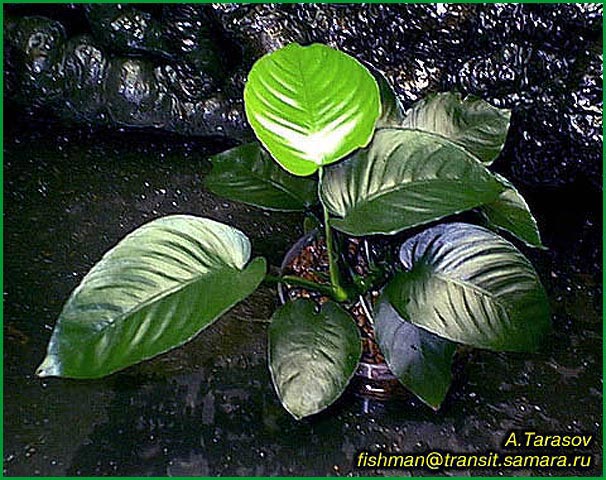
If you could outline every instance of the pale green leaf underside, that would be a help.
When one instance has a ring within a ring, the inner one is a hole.
[[[509,127],[510,117],[510,110],[495,108],[480,98],[469,96],[463,99],[459,93],[446,92],[431,95],[413,105],[406,114],[402,126],[409,128],[423,130],[440,135],[463,147],[474,155],[486,165],[490,165],[498,156],[504,145]]]
[[[374,324],[376,339],[390,369],[402,384],[421,400],[433,409],[437,409],[443,401],[450,386],[452,375],[451,371],[452,361],[456,348],[455,344],[401,318],[386,298],[382,297],[378,302],[374,312]]]
[[[339,218],[330,219],[335,228],[352,235],[392,234],[414,226],[429,222],[494,201],[504,189],[500,182],[473,156],[455,144],[435,134],[409,129],[383,129],[377,131],[370,146],[357,152],[345,161],[326,169],[321,186],[321,197],[331,214]]]
[[[244,92],[246,115],[257,137],[274,158],[287,170],[296,175],[305,176],[313,174],[319,167],[339,160],[359,147],[367,145],[371,138],[380,110],[379,90],[376,82],[366,68],[353,58],[344,53],[321,44],[314,44],[305,47],[294,43],[258,59],[250,71]]]
[[[550,326],[549,306],[545,292],[530,262],[511,244],[489,230],[468,224],[454,223],[433,227],[407,240],[401,247],[400,260],[407,271],[397,275],[387,288],[389,300],[402,316],[414,324],[453,341],[487,349],[521,351],[535,350]]]
[[[218,195],[234,200],[267,209],[281,211],[303,211],[317,203],[317,183],[315,179],[298,177],[290,174],[278,165],[256,141],[223,152],[210,158],[213,165],[211,172],[205,177],[205,185],[209,190]]]
[[[335,401],[342,394],[354,373],[362,354],[360,334],[350,315],[337,304],[331,301],[323,305],[320,312],[315,312],[315,304],[307,299],[288,303],[275,312],[269,330],[269,364],[273,383],[280,399],[286,410],[298,419],[320,412]]]
[[[498,174],[494,174],[506,188],[495,201],[487,204],[480,207],[480,211],[484,214],[490,226],[510,232],[531,247],[543,247],[537,223],[530,210],[528,205],[522,196],[508,180]]]
[[[94,378],[104,376],[185,343],[235,304],[254,291],[263,278],[266,270],[265,261],[259,258],[247,265],[250,258],[250,244],[248,238],[239,230],[209,219],[183,215],[175,215],[152,221],[128,235],[103,257],[84,278],[65,304],[49,343],[47,356],[37,373],[41,376],[59,376],[77,378]]]

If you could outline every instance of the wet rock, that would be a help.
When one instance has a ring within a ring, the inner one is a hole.
[[[250,134],[243,113],[241,97],[246,74],[255,59],[290,42],[322,42],[345,51],[383,71],[405,107],[429,93],[442,90],[456,90],[481,97],[495,105],[512,109],[514,122],[508,143],[499,165],[518,182],[545,185],[560,185],[584,177],[597,187],[601,186],[602,117],[602,6],[597,4],[372,5],[266,4],[219,4],[211,5],[168,5],[161,7],[122,5],[91,5],[83,7],[91,35],[66,41],[66,30],[59,21],[37,17],[23,17],[7,22],[7,86],[29,106],[68,105],[68,116],[90,121],[101,118],[112,124],[155,127],[190,135],[221,135],[240,139]]]
[[[17,19],[8,19],[5,25],[5,31],[10,43],[20,47],[10,52],[9,57],[13,63],[7,65],[7,69],[14,72],[15,82],[9,82],[9,86],[18,89],[16,93],[21,94],[20,99],[33,106],[40,105],[55,100],[61,96],[62,88],[55,80],[60,73],[61,56],[66,37],[65,31],[61,23],[42,17],[26,17]]]
[[[7,64],[11,97],[31,110],[43,106],[68,119],[133,127],[155,127],[187,135],[220,136],[246,140],[250,134],[244,119],[241,89],[236,93],[228,83],[223,89],[218,87],[224,80],[224,67],[210,37],[209,16],[203,9],[185,6],[173,9],[161,26],[149,16],[130,8],[112,5],[87,6],[87,13],[95,35],[76,35],[67,41],[65,30],[58,21],[41,17],[27,17],[10,18],[6,24]]]

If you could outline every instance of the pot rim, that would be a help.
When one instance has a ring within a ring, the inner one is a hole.
[[[374,381],[393,381],[398,379],[390,370],[386,362],[382,363],[370,363],[365,361],[361,358],[356,369],[355,376]],[[285,254],[282,262],[280,266],[280,275],[282,275],[293,259],[299,254],[301,250],[317,237],[320,231],[316,228],[301,236],[290,248]],[[288,297],[286,291],[286,286],[281,281],[278,285],[278,296],[282,305],[285,305],[287,301],[291,301]]]
[[[319,230],[316,228],[300,237],[289,249],[284,256],[280,268],[280,275],[283,275],[290,262],[297,256],[300,251],[318,235]],[[290,301],[286,293],[285,283],[281,282],[278,285],[278,294],[281,304],[285,305],[287,301]]]

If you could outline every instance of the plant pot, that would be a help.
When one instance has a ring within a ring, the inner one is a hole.
[[[361,301],[347,303],[343,306],[352,314],[360,329],[363,342],[363,354],[354,376],[352,383],[357,393],[379,399],[385,399],[393,395],[401,396],[407,392],[390,370],[374,340],[374,332],[372,325],[364,311]],[[299,239],[285,255],[280,268],[281,275],[291,275],[300,276],[319,283],[329,283],[316,274],[329,273],[326,251],[323,241],[319,236],[317,230],[313,230]],[[293,287],[281,282],[278,286],[278,294],[282,304],[300,298],[309,298],[320,305],[329,299],[318,292],[311,292],[301,287]],[[377,297],[379,292],[371,292],[370,297]],[[360,242],[355,239],[348,239],[351,248],[352,242]],[[368,298],[368,304],[372,303],[372,298]]]

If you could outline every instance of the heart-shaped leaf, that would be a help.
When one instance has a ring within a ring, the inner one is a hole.
[[[494,174],[506,188],[495,201],[481,206],[480,210],[487,219],[489,226],[508,231],[532,247],[544,248],[541,239],[537,223],[526,202],[522,196],[508,180],[498,174]]]
[[[257,137],[274,158],[287,170],[296,175],[305,176],[313,174],[321,166],[336,162],[359,147],[367,145],[371,138],[380,112],[379,90],[376,82],[368,70],[357,61],[344,53],[321,44],[314,44],[304,47],[297,44],[291,44],[265,56],[255,63],[249,74],[244,93],[246,115]]]
[[[453,341],[494,350],[528,351],[537,349],[541,340],[550,327],[550,318],[548,302],[545,292],[531,264],[513,245],[487,229],[462,223],[453,223],[433,227],[407,240],[400,248],[400,261],[408,271],[398,274],[385,289],[388,299],[402,317],[414,324]]]
[[[467,151],[447,140],[434,134],[408,129],[384,129],[377,131],[371,145],[366,149],[360,150],[340,164],[332,166],[325,171],[321,184],[321,198],[331,213],[339,218],[331,219],[331,225],[344,232],[353,235],[390,234],[495,201],[504,188],[494,176]]]
[[[272,380],[281,401],[288,412],[298,419],[320,412],[335,401],[342,394],[354,373],[362,354],[360,334],[350,315],[337,304],[331,301],[324,304],[319,312],[315,312],[315,304],[308,300],[298,300],[286,304],[274,313],[269,330],[269,361]]]
[[[411,391],[421,400],[434,409],[438,409],[445,397],[451,382],[451,368],[453,356],[456,350],[455,344],[403,319],[385,298],[380,298],[374,310],[374,324],[376,339],[390,369],[403,385]]]
[[[463,147],[473,154],[485,164],[490,165],[498,156],[504,145],[509,127],[510,117],[510,111],[494,107],[483,100],[472,96],[468,96],[462,100],[461,94],[446,92],[431,95],[414,104],[406,114],[402,126],[409,128],[431,132],[442,136]]]
[[[256,141],[223,152],[210,158],[213,167],[209,175],[205,179],[205,186],[215,194],[234,200],[271,210],[286,211],[303,211],[317,203],[317,180],[310,178],[304,178],[291,175],[278,165]]]
[[[257,258],[247,266],[250,256],[250,243],[247,237],[239,230],[212,220],[184,215],[175,215],[152,221],[129,234],[112,249],[92,268],[72,294],[63,309],[49,343],[47,356],[37,372],[38,376],[58,376],[76,378],[95,378],[104,376],[183,344],[256,289],[264,277],[266,269],[264,258]]]

